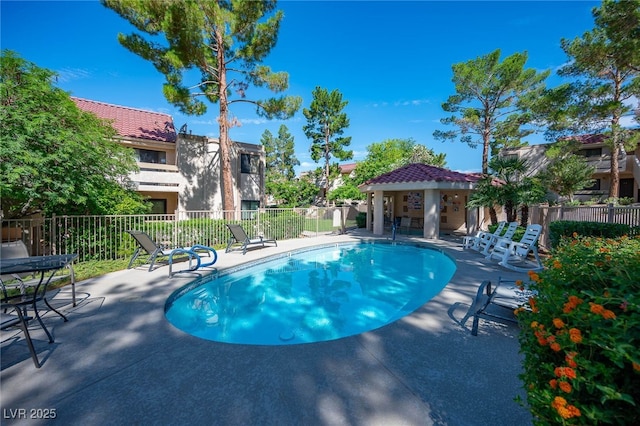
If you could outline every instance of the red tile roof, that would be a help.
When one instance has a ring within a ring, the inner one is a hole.
[[[605,138],[605,135],[601,134],[581,134],[583,135],[567,136],[566,139],[572,139],[577,141],[583,144],[591,144],[600,143],[604,142]]]
[[[348,164],[343,164],[339,166],[340,168],[340,173],[343,174],[350,174],[356,167],[356,163],[350,163]]]
[[[171,115],[142,110],[116,105],[73,97],[71,97],[78,107],[83,110],[94,114],[100,118],[110,120],[119,135],[123,137],[131,137],[150,140],[168,142],[176,142],[176,133]]]
[[[426,181],[449,182],[475,183],[481,178],[481,174],[467,174],[449,170],[444,168],[418,163],[414,163],[397,169],[369,180],[364,184],[386,184],[412,182],[424,182]]]

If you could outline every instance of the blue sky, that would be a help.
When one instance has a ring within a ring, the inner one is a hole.
[[[433,130],[448,128],[439,123],[446,115],[440,106],[454,91],[451,66],[501,49],[503,58],[516,52],[529,52],[528,68],[553,71],[546,84],[553,87],[562,81],[554,73],[568,59],[560,47],[561,38],[574,38],[593,28],[592,8],[601,2],[585,1],[421,1],[399,2],[367,1],[280,1],[277,7],[285,12],[277,44],[264,63],[276,71],[288,71],[290,80],[288,94],[302,96],[304,108],[309,106],[314,88],[338,89],[349,103],[345,109],[351,123],[344,135],[352,137],[353,162],[364,159],[367,145],[393,138],[411,138],[439,153],[446,153],[447,168],[460,171],[479,171],[481,166],[481,148],[473,149],[460,142],[441,142],[433,139]],[[58,86],[77,97],[171,114],[177,129],[185,123],[194,134],[219,136],[216,122],[217,106],[212,105],[205,116],[185,116],[163,98],[161,89],[164,79],[152,65],[122,47],[116,39],[118,32],[130,33],[135,29],[126,21],[96,1],[13,1],[1,0],[0,47],[18,52],[21,57],[59,73]],[[243,125],[230,130],[233,140],[259,144],[263,132],[268,129],[275,135],[283,122],[294,137],[297,157],[301,163],[298,171],[313,169],[323,164],[311,161],[309,153],[310,142],[301,130],[306,121],[301,111],[288,121],[268,121],[258,117],[252,107],[233,107],[231,112]],[[255,89],[248,89],[248,99],[257,99]],[[539,136],[529,140],[533,143],[543,141]]]

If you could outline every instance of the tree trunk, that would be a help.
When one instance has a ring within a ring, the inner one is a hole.
[[[521,207],[521,219],[520,224],[521,226],[526,228],[528,224],[529,220],[529,208],[527,204],[523,204]]]
[[[619,148],[616,142],[611,153],[611,162],[610,160],[611,167],[610,180],[609,197],[616,198],[618,197],[619,189],[619,175],[618,162]]]
[[[482,165],[482,175],[488,175],[488,164],[490,140],[490,133],[488,129],[488,124],[485,124],[485,130],[483,133],[483,142]]]
[[[229,123],[228,118],[228,102],[226,78],[226,69],[224,53],[224,35],[222,29],[216,29],[215,36],[217,46],[220,46],[217,53],[217,64],[219,76],[219,111],[220,113],[218,118],[220,138],[220,156],[222,179],[223,210],[225,210],[225,215],[232,217],[235,209],[234,194],[234,182],[231,164],[230,153]]]
[[[492,225],[496,225],[498,223],[497,214],[496,210],[495,209],[492,205],[490,208],[489,206],[489,213]]]

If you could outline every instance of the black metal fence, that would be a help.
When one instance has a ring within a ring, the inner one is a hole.
[[[357,208],[350,207],[288,209],[267,209],[240,211],[179,211],[174,214],[154,215],[72,216],[60,216],[2,221],[2,241],[23,240],[33,255],[78,253],[78,261],[124,259],[128,258],[135,248],[135,241],[125,231],[135,229],[148,233],[157,243],[175,247],[202,244],[219,248],[224,247],[231,236],[226,223],[240,223],[250,237],[260,235],[280,240],[303,237],[314,237],[354,226]]]

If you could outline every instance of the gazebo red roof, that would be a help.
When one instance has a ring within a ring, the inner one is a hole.
[[[413,182],[424,182],[428,181],[443,182],[475,183],[481,178],[481,174],[470,174],[453,171],[444,168],[418,163],[413,163],[371,179],[365,182],[365,185],[402,183]]]
[[[137,109],[79,98],[75,97],[71,97],[78,107],[83,110],[95,114],[98,118],[109,120],[120,136],[166,142],[176,142],[176,133],[171,115]]]

